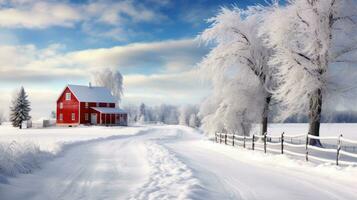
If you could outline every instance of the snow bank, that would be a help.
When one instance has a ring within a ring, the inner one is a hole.
[[[55,157],[63,154],[65,150],[69,149],[74,146],[89,142],[112,137],[134,135],[139,133],[140,131],[148,129],[148,127],[80,127],[68,128],[58,127],[43,129],[22,129],[14,128],[8,125],[0,126],[0,182],[6,182],[6,177],[12,177],[22,173],[31,173],[34,169],[39,169],[44,162],[50,160]]]
[[[0,182],[6,181],[5,176],[14,176],[19,173],[31,173],[33,169],[40,168],[42,162],[49,159],[53,157],[54,154],[40,150],[39,146],[35,145],[31,143],[27,143],[21,144],[14,141],[10,143],[0,143]]]

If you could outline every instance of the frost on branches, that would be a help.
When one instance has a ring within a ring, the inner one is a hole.
[[[116,97],[119,103],[123,94],[123,78],[122,74],[118,71],[114,71],[109,69],[104,69],[103,71],[99,71],[94,73],[92,78],[94,82],[97,86],[102,86],[108,88],[112,93],[114,97]]]
[[[252,123],[261,122],[263,126],[262,133],[267,131],[268,112],[271,96],[270,89],[273,83],[271,77],[271,70],[269,69],[268,62],[271,50],[263,45],[262,41],[258,36],[258,28],[266,11],[265,7],[256,6],[243,10],[237,7],[233,7],[232,9],[222,8],[218,15],[209,20],[211,26],[202,33],[199,37],[202,41],[215,46],[200,64],[200,69],[207,79],[212,81],[213,92],[201,106],[200,114],[203,119],[203,128],[208,132],[212,134],[217,131],[226,131],[242,135],[248,135]]]
[[[19,92],[15,97],[12,102],[12,106],[10,108],[10,122],[11,120],[13,126],[16,127],[22,128],[22,122],[28,120],[32,119],[31,118],[29,114],[30,110],[30,102],[28,101],[28,97],[23,87],[22,86]]]
[[[319,130],[322,107],[335,107],[336,98],[347,92],[350,94],[354,93],[350,90],[356,86],[356,70],[354,69],[357,62],[357,1],[353,0],[292,0],[284,7],[280,7],[276,5],[273,12],[266,16],[260,31],[262,35],[266,36],[265,42],[267,46],[274,49],[274,54],[269,64],[277,70],[275,77],[279,85],[274,92],[274,97],[281,105],[281,110],[280,117],[283,119],[295,114],[309,113],[310,123],[309,133],[315,135],[319,135]]]

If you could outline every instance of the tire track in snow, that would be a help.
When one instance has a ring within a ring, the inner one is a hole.
[[[131,200],[139,200],[172,199],[189,199],[194,192],[200,188],[199,181],[193,177],[192,171],[183,163],[176,158],[174,154],[170,153],[166,148],[153,142],[146,142],[148,162],[151,168],[151,172],[148,180],[142,187],[137,190],[138,192],[129,198]]]

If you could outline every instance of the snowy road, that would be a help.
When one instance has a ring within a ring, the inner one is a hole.
[[[239,150],[226,146],[215,144],[206,140],[193,129],[177,126],[158,126],[131,136],[115,136],[105,139],[99,139],[75,145],[64,152],[63,155],[43,165],[42,169],[31,174],[23,175],[10,179],[8,184],[0,184],[0,199],[4,200],[9,199],[43,199],[47,200],[56,199],[209,199],[305,199],[357,199],[357,191],[352,185],[345,185],[343,181],[331,179],[323,174],[313,176],[313,173],[297,166],[286,168],[266,162],[255,162],[247,158],[254,154],[258,154],[257,160],[261,154]]]

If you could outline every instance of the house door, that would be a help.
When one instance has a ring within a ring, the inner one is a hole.
[[[97,114],[96,113],[92,113],[91,116],[91,124],[97,124]]]

